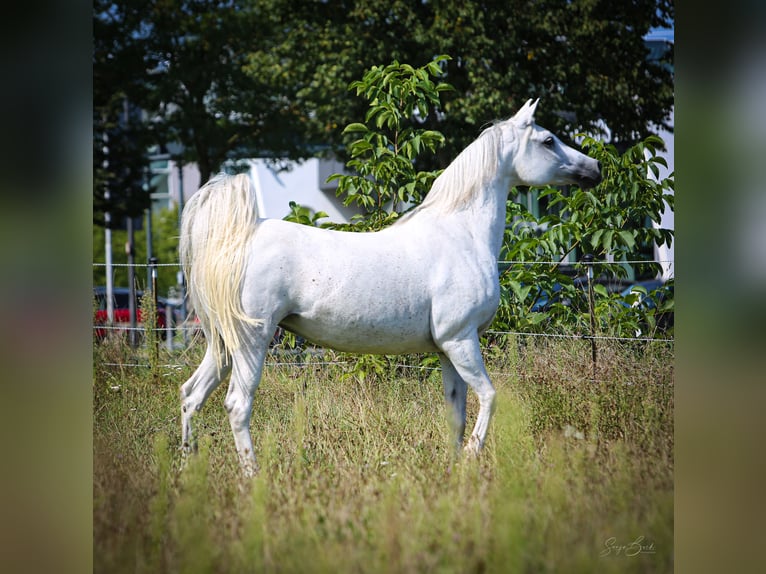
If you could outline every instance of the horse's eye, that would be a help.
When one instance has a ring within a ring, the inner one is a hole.
[[[543,146],[544,145],[547,147],[552,148],[554,144],[554,139],[552,136],[548,136],[543,142]]]

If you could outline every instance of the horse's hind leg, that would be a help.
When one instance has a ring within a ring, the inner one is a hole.
[[[228,414],[241,467],[246,476],[250,476],[258,470],[249,428],[251,419],[254,394],[259,384],[270,337],[265,336],[261,333],[254,332],[250,342],[232,354],[233,370],[224,406]]]
[[[444,390],[445,400],[449,411],[448,415],[451,429],[453,433],[458,449],[461,445],[464,437],[466,422],[466,412],[467,384],[460,376],[451,362],[444,353],[439,353],[439,358],[441,363],[442,379]]]
[[[477,394],[479,401],[479,411],[475,425],[468,442],[465,447],[466,451],[475,454],[483,447],[493,409],[495,395],[496,393],[487,373],[482,359],[478,335],[474,333],[465,338],[446,341],[442,344],[442,350],[454,367],[459,377],[467,383]]]
[[[186,454],[196,447],[193,435],[191,420],[195,413],[201,410],[210,395],[228,374],[231,368],[230,364],[226,364],[219,370],[211,348],[209,345],[202,361],[191,377],[182,386],[180,392],[182,416],[182,449]]]

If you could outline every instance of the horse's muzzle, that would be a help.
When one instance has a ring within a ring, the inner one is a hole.
[[[596,170],[584,170],[577,175],[577,182],[582,189],[588,189],[596,186],[602,181],[601,166],[600,162],[596,162]]]

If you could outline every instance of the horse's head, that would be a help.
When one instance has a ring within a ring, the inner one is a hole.
[[[501,152],[502,160],[510,171],[515,185],[557,185],[576,184],[583,188],[593,187],[601,181],[601,167],[598,161],[564,144],[551,132],[537,125],[534,120],[534,113],[539,99],[534,102],[530,99],[514,116],[498,125],[503,131],[503,148]]]

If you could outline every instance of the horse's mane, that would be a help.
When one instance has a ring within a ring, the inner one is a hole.
[[[463,208],[485,183],[495,176],[498,166],[498,157],[501,135],[501,131],[496,122],[483,131],[476,140],[466,147],[440,175],[435,179],[429,192],[422,203],[399,220],[401,222],[418,212],[428,209],[437,210],[441,213],[451,213]]]

